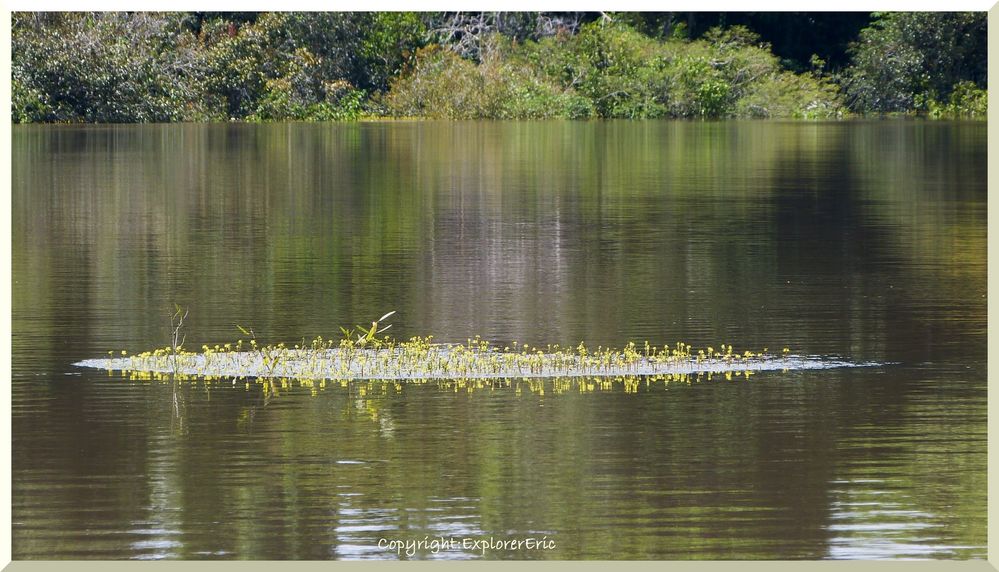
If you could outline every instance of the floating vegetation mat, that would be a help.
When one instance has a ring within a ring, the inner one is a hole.
[[[102,359],[83,360],[74,365],[132,374],[137,379],[274,378],[308,380],[410,380],[449,379],[472,380],[514,378],[612,378],[626,376],[686,376],[704,374],[749,374],[756,371],[821,369],[878,365],[873,363],[857,363],[831,358],[792,355],[786,347],[779,355],[753,351],[734,352],[731,345],[697,350],[684,343],[661,347],[630,343],[622,349],[599,348],[591,350],[581,343],[575,348],[517,346],[497,347],[477,338],[464,344],[436,344],[429,338],[414,338],[404,342],[367,337],[356,340],[347,337],[339,341],[316,339],[310,345],[302,344],[288,347],[283,344],[258,347],[257,342],[202,346],[202,352],[191,352],[171,347],[130,355],[125,352]]]

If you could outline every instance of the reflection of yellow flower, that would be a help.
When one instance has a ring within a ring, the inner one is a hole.
[[[122,356],[128,355],[127,354],[126,350],[122,350],[121,353]]]

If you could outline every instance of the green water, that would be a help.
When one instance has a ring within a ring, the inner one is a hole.
[[[986,126],[982,123],[884,121],[824,123],[736,122],[397,122],[326,125],[13,126],[12,185],[13,354],[12,358],[13,554],[15,559],[621,558],[660,559],[985,558],[986,545]],[[251,327],[263,342],[308,340],[395,310],[393,334],[457,342],[476,335],[501,343],[623,346],[628,340],[792,351],[886,364],[875,368],[780,372],[675,385],[616,385],[584,391],[538,381],[491,385],[349,383],[316,387],[132,382],[70,365],[115,350],[141,351],[166,344],[174,303],[189,307],[187,347],[244,338],[234,324]],[[554,548],[421,549],[411,556],[386,548],[389,541],[422,540],[429,536],[471,540],[547,538]]]

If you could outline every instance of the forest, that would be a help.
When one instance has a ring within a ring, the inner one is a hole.
[[[789,118],[812,119],[890,115],[985,119],[986,105],[986,12],[795,13],[621,12],[326,12],[20,13],[12,15],[12,118],[15,123],[84,123],[326,121],[400,117],[455,119],[720,118]]]

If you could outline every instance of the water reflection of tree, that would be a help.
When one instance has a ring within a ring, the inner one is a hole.
[[[500,341],[620,343],[628,338],[755,347],[782,343],[814,351],[969,362],[971,369],[801,382],[759,377],[742,386],[701,386],[639,401],[618,394],[514,399],[508,394],[435,392],[357,396],[344,391],[272,396],[264,408],[258,392],[219,391],[203,398],[168,386],[145,406],[146,418],[128,430],[87,412],[106,395],[93,384],[46,388],[52,399],[35,418],[51,416],[120,440],[99,450],[86,434],[32,437],[53,459],[73,459],[70,473],[158,475],[109,489],[116,521],[162,518],[166,529],[188,531],[178,552],[188,556],[219,550],[248,557],[325,558],[366,534],[350,527],[389,524],[403,532],[435,530],[450,516],[471,530],[561,530],[559,555],[683,556],[681,549],[726,557],[756,551],[790,557],[817,557],[830,531],[830,480],[870,477],[862,468],[894,459],[896,487],[940,491],[914,500],[913,510],[943,515],[956,544],[983,544],[984,416],[974,417],[984,389],[984,171],[978,173],[985,142],[971,127],[868,124],[613,123],[365,124],[342,126],[195,126],[22,130],[15,133],[13,201],[15,368],[21,376],[37,350],[53,368],[130,342],[145,348],[165,343],[162,309],[175,300],[193,300],[190,331],[210,342],[233,337],[232,321],[248,322],[273,341],[330,333],[338,324],[399,309],[398,335],[431,333],[459,340],[477,333]],[[47,466],[15,441],[15,466],[22,476]],[[62,507],[95,502],[81,487],[53,490]],[[67,530],[85,530],[89,515],[67,510],[61,520]],[[36,429],[15,417],[14,434],[25,438]],[[906,435],[934,436],[915,449]],[[605,532],[614,525],[632,526],[617,536]]]

